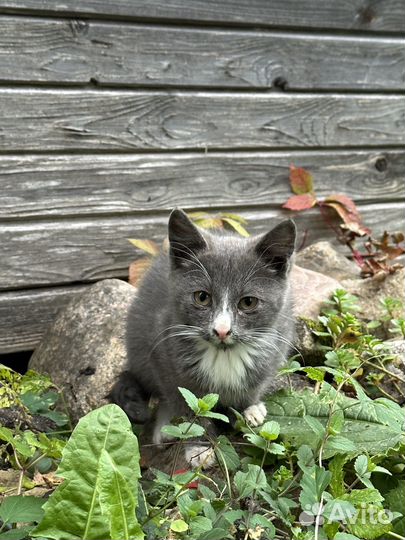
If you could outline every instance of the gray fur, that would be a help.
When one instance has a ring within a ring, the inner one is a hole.
[[[293,338],[294,328],[288,278],[295,240],[295,226],[291,220],[284,221],[266,235],[244,238],[231,233],[202,231],[196,228],[181,210],[173,210],[169,220],[170,253],[158,257],[142,281],[137,298],[130,310],[127,329],[128,371],[123,373],[112,394],[112,399],[124,408],[134,422],[144,422],[147,418],[147,403],[151,395],[159,399],[154,440],[160,441],[160,427],[172,418],[187,413],[184,401],[176,388],[180,386],[188,388],[198,396],[213,392],[220,393],[220,404],[241,410],[258,403],[264,394],[275,389],[277,371],[285,361]],[[225,298],[231,323],[231,343],[225,346],[213,332],[214,321],[223,308]],[[243,313],[237,308],[240,298],[251,295],[260,299],[257,308],[250,313]],[[212,305],[205,308],[194,303],[193,292],[202,290],[208,291],[212,298]],[[227,363],[225,368],[214,364],[220,360]],[[211,365],[214,369],[215,377],[208,371]]]

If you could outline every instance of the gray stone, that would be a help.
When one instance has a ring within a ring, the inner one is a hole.
[[[294,300],[294,314],[297,319],[296,326],[296,338],[295,345],[299,352],[305,360],[306,363],[316,362],[322,355],[322,351],[317,347],[314,336],[306,324],[305,319],[312,319],[316,320],[320,312],[323,303],[330,298],[332,292],[341,287],[341,284],[336,280],[317,272],[294,265],[291,272],[291,281]]]
[[[346,279],[350,279],[360,277],[360,269],[358,265],[348,259],[342,254],[335,250],[331,243],[327,241],[321,241],[308,246],[297,254],[295,260],[296,264],[307,269],[322,273],[339,281]]]
[[[72,418],[76,420],[93,409],[109,402],[106,398],[116,378],[123,368],[126,360],[124,337],[127,311],[136,294],[136,289],[130,285],[117,279],[110,279],[101,281],[90,287],[79,297],[74,299],[69,305],[60,312],[31,358],[29,368],[49,374],[56,385],[63,389],[66,402]]]
[[[358,297],[358,304],[361,310],[358,315],[363,319],[367,321],[376,320],[387,314],[383,307],[381,301],[388,297],[396,298],[401,300],[405,303],[405,269],[402,268],[391,274],[381,277],[375,277],[357,280],[351,279],[342,281],[342,285],[344,289]],[[392,334],[385,337],[392,337]],[[404,311],[401,316],[405,316]]]

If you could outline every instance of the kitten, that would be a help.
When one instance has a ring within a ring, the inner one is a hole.
[[[262,424],[266,415],[266,408],[260,398],[277,388],[276,373],[286,359],[294,332],[288,277],[296,236],[295,226],[291,220],[285,220],[265,235],[243,238],[230,233],[202,231],[193,224],[183,211],[176,209],[170,214],[168,230],[170,250],[158,257],[143,279],[136,300],[130,309],[127,328],[128,371],[122,374],[112,393],[112,399],[120,405],[134,422],[141,423],[148,419],[148,401],[152,395],[159,400],[152,441],[159,444],[163,439],[162,426],[170,423],[172,418],[188,414],[187,407],[177,388],[186,387],[199,397],[207,393],[219,393],[221,406],[230,406],[242,411],[247,421],[254,426]],[[192,457],[189,450],[186,457],[194,464]]]

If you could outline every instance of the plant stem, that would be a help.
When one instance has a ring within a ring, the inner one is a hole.
[[[405,384],[405,378],[402,377],[388,370],[382,366],[380,366],[368,361],[369,360],[364,360],[364,363],[386,374],[395,379],[396,379]]]

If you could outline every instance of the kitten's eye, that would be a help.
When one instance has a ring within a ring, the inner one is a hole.
[[[255,309],[258,303],[258,299],[254,297],[250,296],[246,296],[248,297],[244,297],[239,301],[238,306],[239,309],[246,312],[251,311]]]
[[[211,295],[205,291],[196,291],[194,294],[194,300],[198,305],[205,306],[205,307],[210,305],[211,303]]]

